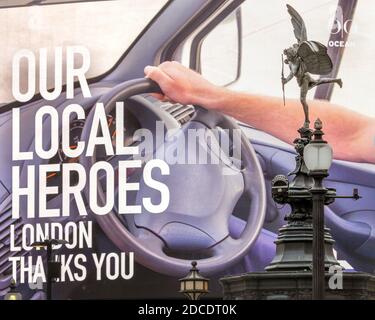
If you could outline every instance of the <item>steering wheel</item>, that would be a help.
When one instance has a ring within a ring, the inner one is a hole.
[[[219,128],[240,131],[241,159],[237,159],[242,163],[241,169],[222,161],[218,164],[203,165],[199,164],[170,166],[170,175],[161,175],[154,179],[166,184],[170,191],[170,202],[166,211],[159,214],[146,213],[130,215],[119,215],[114,207],[108,214],[95,216],[97,221],[110,240],[122,251],[133,252],[137,262],[157,272],[173,276],[183,276],[190,268],[191,260],[198,260],[199,269],[206,275],[216,274],[231,267],[247,254],[260,232],[265,218],[266,194],[263,173],[256,154],[248,139],[232,119],[224,115],[195,106],[196,114],[180,132],[186,132],[187,128],[201,128],[210,129]],[[161,93],[160,87],[150,79],[137,79],[122,83],[100,98],[99,102],[103,103],[107,114],[114,110],[117,101],[123,101],[135,95],[146,93]],[[229,229],[230,220],[237,201],[244,193],[250,200],[247,221],[239,237],[231,236]],[[147,195],[154,204],[160,195],[157,190],[147,188],[141,179],[136,201]],[[94,106],[88,115],[80,138],[87,146],[95,110]],[[81,156],[80,161],[88,171],[97,160],[96,151],[92,157]],[[160,119],[161,108],[153,106],[152,111],[140,115],[151,120]],[[106,202],[105,190],[99,181],[97,193],[98,206],[103,206]],[[189,254],[181,255],[171,255],[168,250],[177,251],[181,250]],[[84,188],[85,197],[89,198],[89,183]],[[164,143],[166,147],[174,144],[166,139]],[[228,171],[223,175],[223,169]]]

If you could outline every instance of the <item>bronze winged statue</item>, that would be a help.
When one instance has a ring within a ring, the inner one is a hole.
[[[336,83],[342,88],[342,80],[333,78],[324,78],[314,79],[310,74],[321,75],[325,75],[331,73],[333,66],[332,62],[327,52],[327,47],[319,42],[315,41],[311,41],[307,39],[307,33],[305,24],[302,18],[294,8],[287,4],[287,10],[291,17],[291,21],[294,29],[294,34],[298,42],[283,51],[286,58],[283,62],[289,66],[290,72],[289,76],[286,77],[282,76],[282,82],[283,86],[294,77],[295,77],[300,88],[300,100],[304,110],[305,118],[304,128],[309,128],[309,108],[306,99],[307,94],[310,89],[321,84]]]

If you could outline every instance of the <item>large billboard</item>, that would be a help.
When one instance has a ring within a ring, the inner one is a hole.
[[[203,274],[211,279],[209,297],[220,298],[223,292],[218,280],[223,276],[263,270],[275,256],[275,239],[291,210],[289,205],[281,206],[272,199],[271,182],[276,175],[287,175],[295,170],[295,151],[293,143],[301,126],[306,128],[319,117],[323,123],[324,137],[332,146],[334,160],[325,184],[341,195],[350,195],[357,188],[362,200],[338,200],[325,208],[325,221],[335,241],[334,248],[337,259],[345,269],[373,273],[375,266],[374,245],[375,207],[375,110],[372,97],[375,62],[375,38],[371,31],[375,4],[371,0],[351,1],[215,1],[118,1],[44,1],[39,5],[24,3],[0,6],[2,49],[0,53],[0,271],[0,296],[5,296],[14,280],[24,299],[46,299],[48,259],[62,265],[52,285],[52,299],[120,299],[181,297],[178,280],[189,272],[193,260]],[[286,3],[291,4],[303,17],[306,28],[302,28],[297,16],[287,10]],[[42,242],[58,240],[49,253]],[[296,64],[293,59],[296,53],[305,64]]]

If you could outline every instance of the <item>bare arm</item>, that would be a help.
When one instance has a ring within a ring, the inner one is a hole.
[[[288,64],[290,71],[290,73],[287,77],[282,79],[283,83],[285,84],[289,82],[294,76],[292,69],[289,64]]]
[[[288,83],[293,77],[294,76],[292,72],[291,71],[287,78],[284,78],[283,81],[284,84]]]
[[[303,119],[303,111],[298,100],[288,100],[285,108],[281,98],[272,97],[235,92],[212,84],[193,71],[176,62],[167,62],[157,67],[146,67],[145,72],[147,76],[159,83],[166,96],[165,98],[185,104],[197,104],[209,109],[219,111],[271,134],[288,143],[292,142],[296,136],[296,129],[300,127]],[[367,117],[337,105],[322,101],[315,100],[309,102],[311,107],[311,119],[320,118],[323,122],[326,138],[333,147],[335,158],[350,161],[375,163],[375,119]]]
[[[301,126],[301,119],[303,119],[303,112],[299,100],[287,100],[285,108],[281,99],[271,97],[232,92],[228,90],[218,100],[207,103],[207,107],[213,109],[223,112],[243,122],[248,123],[257,128],[271,134],[288,143],[292,142],[296,136],[296,129]],[[334,149],[334,158],[339,159],[360,162],[366,162],[375,163],[375,119],[371,119],[358,113],[352,111],[340,106],[323,101],[315,100],[309,102],[311,113],[311,119],[317,119],[318,117],[322,120],[324,128],[325,136]]]

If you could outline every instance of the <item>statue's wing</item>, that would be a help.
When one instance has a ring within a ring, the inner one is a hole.
[[[291,20],[294,30],[295,37],[297,38],[299,44],[300,43],[304,41],[307,41],[307,33],[305,24],[302,18],[296,10],[288,4],[287,5],[287,10],[291,17]]]
[[[327,52],[327,47],[324,45],[316,41],[303,41],[299,46],[297,53],[304,63],[306,67],[306,71],[313,74],[322,75],[328,74],[332,71],[333,65],[331,60]]]

